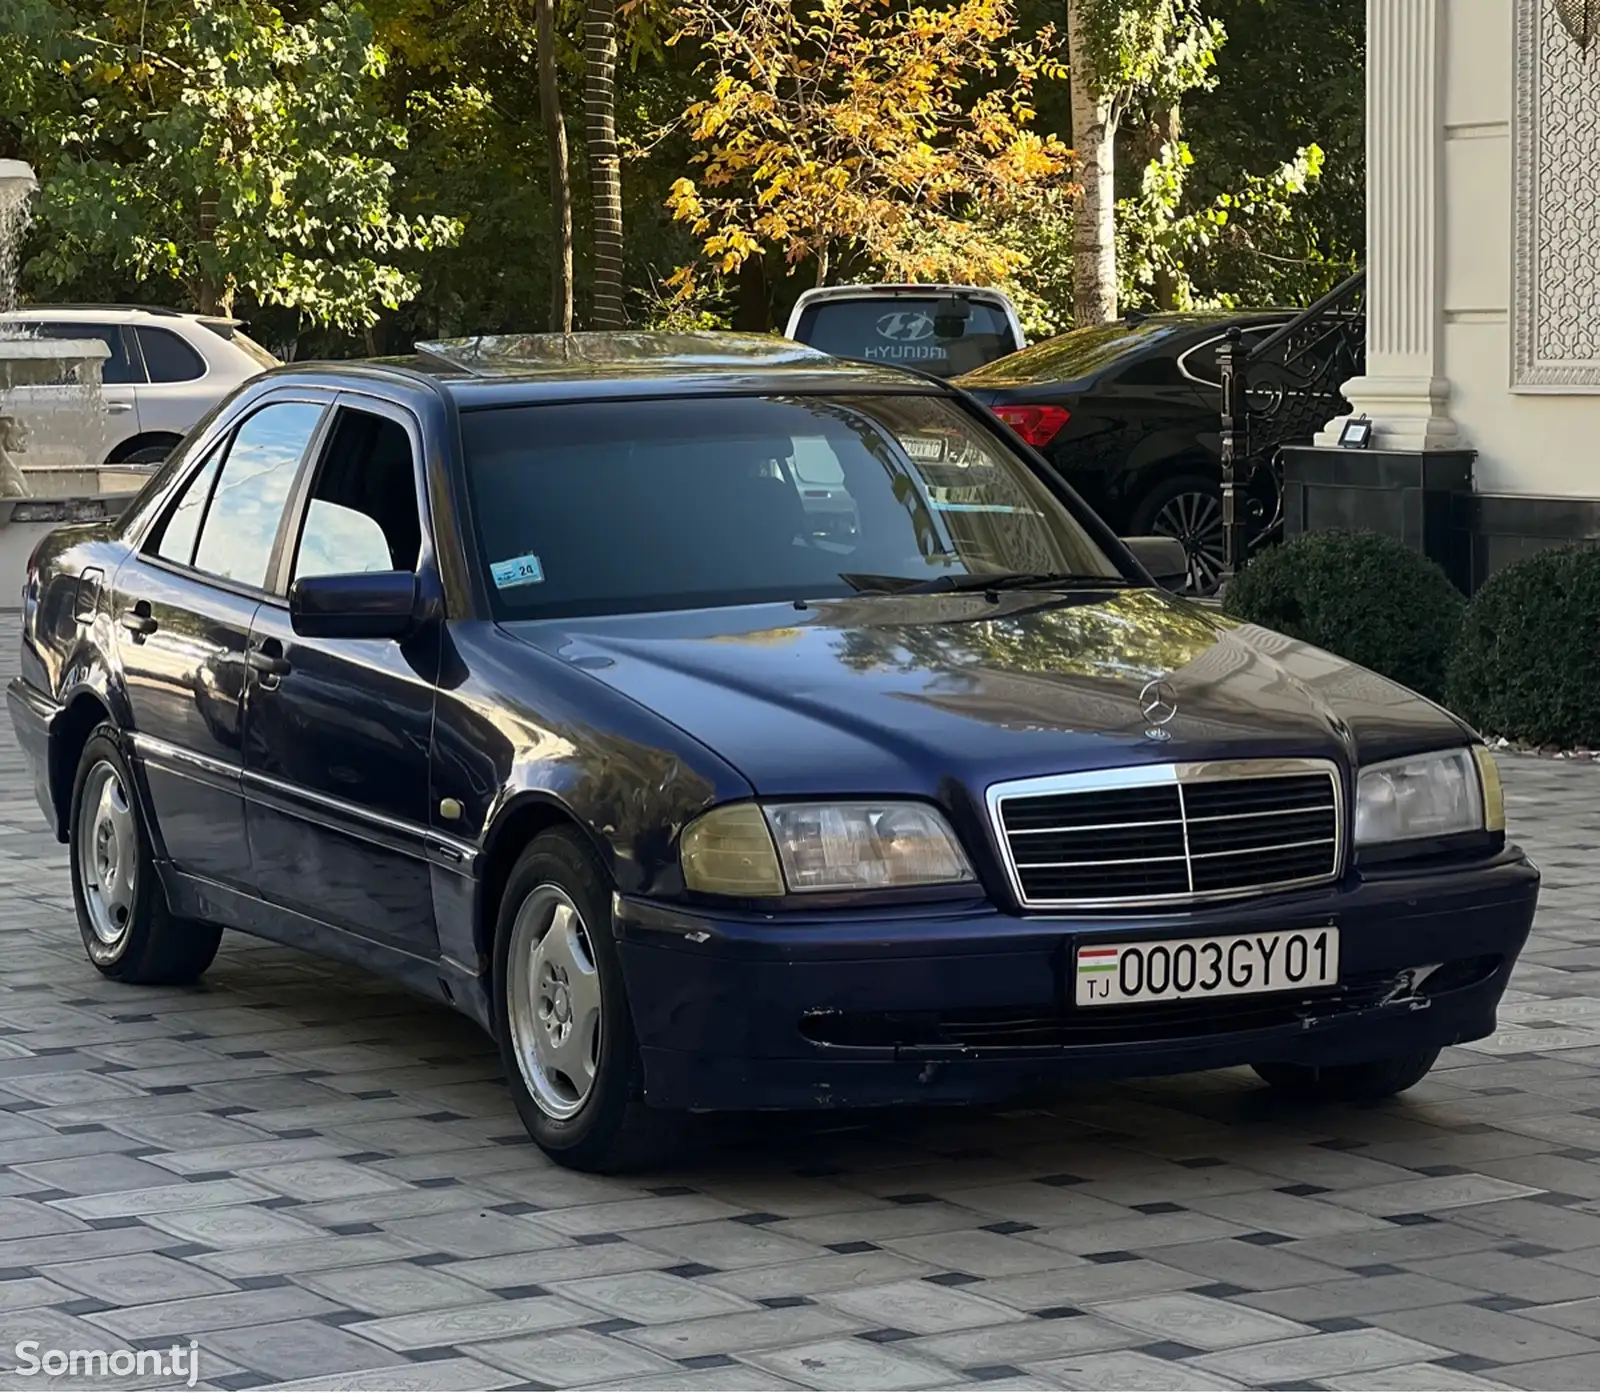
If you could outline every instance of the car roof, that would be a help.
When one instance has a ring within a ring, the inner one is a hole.
[[[462,408],[564,400],[723,394],[889,390],[936,393],[941,386],[919,374],[835,358],[773,335],[643,332],[500,335],[418,343],[412,355],[345,362],[286,365],[271,374],[428,379],[450,393]]]
[[[109,319],[144,320],[183,320],[211,325],[243,327],[243,321],[224,315],[204,315],[158,306],[115,304],[33,304],[0,314],[0,319],[37,319],[74,321],[78,320],[103,322]]]
[[[996,288],[962,284],[940,283],[872,283],[818,287],[803,291],[798,301],[808,304],[838,299],[869,298],[881,296],[913,296],[921,298],[939,298],[953,296],[988,299],[1000,303],[1009,303],[1009,296]]]

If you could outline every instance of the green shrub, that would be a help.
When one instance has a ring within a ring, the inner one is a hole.
[[[1486,733],[1540,745],[1600,747],[1600,550],[1576,545],[1540,552],[1497,573],[1483,586],[1469,606],[1448,686],[1451,705],[1467,720]]]
[[[1227,588],[1223,603],[1224,612],[1323,648],[1435,699],[1442,697],[1466,602],[1439,566],[1392,538],[1369,532],[1329,531],[1303,535],[1254,559]]]

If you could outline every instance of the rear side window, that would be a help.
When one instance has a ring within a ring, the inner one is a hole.
[[[136,331],[142,348],[149,379],[152,383],[179,383],[197,380],[205,375],[206,365],[197,352],[181,338],[170,330],[141,326]]]
[[[200,526],[224,450],[218,447],[182,490],[177,503],[169,515],[155,553],[165,560],[185,566],[191,565]]]
[[[1020,348],[1001,307],[985,301],[960,302],[966,318],[947,315],[949,299],[880,296],[818,302],[803,311],[795,333],[796,340],[835,356],[909,366],[951,377],[970,371]]]
[[[44,322],[25,326],[36,330],[40,336],[56,339],[97,339],[106,344],[110,356],[103,362],[101,380],[104,385],[121,385],[140,384],[146,381],[142,365],[120,326],[98,323],[76,322]]]
[[[193,563],[196,568],[215,576],[259,588],[265,585],[273,548],[296,474],[320,420],[324,408],[309,402],[278,402],[267,405],[245,420],[234,436],[207,509]]]

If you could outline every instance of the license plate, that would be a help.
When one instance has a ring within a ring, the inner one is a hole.
[[[1336,985],[1339,973],[1339,930],[1329,927],[1194,939],[1087,945],[1077,948],[1075,962],[1077,1006],[1116,1005],[1267,993]]]

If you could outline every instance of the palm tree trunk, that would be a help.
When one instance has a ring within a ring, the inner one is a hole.
[[[557,75],[554,0],[537,0],[537,35],[539,104],[548,157],[552,231],[555,244],[551,292],[551,327],[554,332],[571,333],[573,326],[573,231],[568,149]]]
[[[1093,63],[1082,0],[1068,0],[1067,21],[1071,68],[1071,97],[1073,141],[1079,161],[1079,189],[1074,212],[1074,286],[1075,320],[1078,326],[1109,322],[1117,317],[1118,278],[1115,242],[1115,193],[1114,188],[1116,120],[1111,101],[1104,93]]]
[[[231,315],[235,291],[231,277],[215,269],[213,263],[216,242],[216,232],[219,219],[216,194],[203,190],[199,203],[199,225],[200,263],[191,280],[190,292],[196,311],[202,315],[226,317]]]
[[[595,329],[623,328],[622,297],[623,232],[620,171],[615,128],[616,0],[587,0],[584,26],[585,66],[585,133],[591,185],[594,287],[591,323]]]

